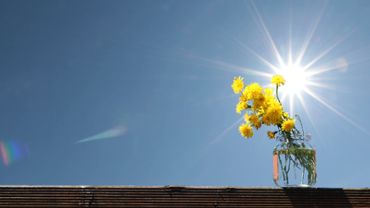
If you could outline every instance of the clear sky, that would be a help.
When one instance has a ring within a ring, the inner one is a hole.
[[[83,185],[201,185],[224,186],[272,186],[272,150],[276,143],[267,138],[266,129],[262,129],[249,141],[239,135],[236,122],[240,117],[234,110],[238,98],[230,88],[233,76],[243,75],[248,83],[256,81],[264,85],[269,83],[269,78],[258,76],[256,72],[274,73],[265,61],[278,66],[277,50],[286,62],[291,47],[293,59],[299,56],[302,48],[306,48],[301,65],[312,63],[309,70],[320,72],[310,78],[317,84],[306,87],[315,94],[302,93],[303,100],[294,99],[294,112],[301,116],[305,131],[312,133],[312,144],[317,149],[318,187],[370,187],[370,92],[370,1],[202,1],[198,0],[174,1],[120,1],[94,1],[0,0],[0,136],[0,184]]]

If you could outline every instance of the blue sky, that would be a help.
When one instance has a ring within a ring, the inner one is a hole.
[[[369,187],[370,170],[368,153],[370,149],[369,111],[370,65],[370,2],[366,1],[178,1],[49,1],[45,0],[23,1],[0,1],[0,144],[7,146],[11,157],[0,165],[0,184],[89,185],[197,185],[232,186],[272,186],[272,149],[276,143],[267,139],[263,128],[250,140],[243,140],[234,124],[239,118],[234,108],[238,99],[230,87],[233,76],[244,75],[247,81],[268,84],[269,80],[249,72],[245,68],[270,73],[271,69],[254,55],[252,50],[276,66],[277,62],[266,32],[261,23],[263,22],[283,59],[287,58],[290,39],[294,57],[298,54],[308,35],[312,34],[302,63],[306,64],[322,54],[312,67],[331,66],[342,66],[313,77],[314,81],[326,87],[313,86],[309,87],[322,101],[303,93],[306,109],[295,99],[295,112],[301,116],[306,132],[312,133],[312,144],[317,149],[318,167],[318,187]]]

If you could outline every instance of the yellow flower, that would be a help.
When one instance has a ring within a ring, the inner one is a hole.
[[[254,98],[253,101],[253,109],[256,110],[257,110],[265,104],[265,100],[266,100],[264,95],[261,93],[259,96]]]
[[[243,78],[239,76],[238,77],[234,77],[234,78],[233,82],[231,86],[235,94],[236,94],[240,93],[243,89],[244,85]]]
[[[272,89],[268,88],[267,88],[263,91],[265,91],[264,98],[264,102],[262,106],[265,111],[266,111],[269,106],[275,103],[278,103],[277,99],[274,97]]]
[[[253,98],[253,100],[258,98],[262,95],[263,91],[263,88],[257,83],[253,83],[249,85],[244,89],[244,90],[243,94],[246,95],[248,100],[252,100]]]
[[[274,139],[275,137],[275,132],[269,131],[268,130],[267,134],[270,139]]]
[[[249,120],[253,126],[257,129],[259,129],[261,127],[261,123],[257,115],[251,115],[249,118]]]
[[[242,101],[241,101],[237,104],[236,108],[236,112],[240,114],[242,110],[246,109],[248,105],[247,104],[246,102]]]
[[[246,96],[243,94],[241,94],[239,98],[239,101],[247,102],[248,101]]]
[[[270,88],[266,88],[264,89],[266,97],[273,97],[273,90]]]
[[[249,120],[249,115],[246,113],[244,116],[245,123],[246,122],[250,121]]]
[[[266,110],[265,114],[264,114],[262,119],[265,124],[268,125],[272,125],[270,124],[276,125],[281,122],[283,110],[281,104],[277,102],[272,102],[268,107]]]
[[[286,132],[290,132],[294,127],[295,125],[295,121],[292,119],[287,119],[289,120],[285,120],[282,125],[282,130]]]
[[[287,112],[283,112],[283,117],[286,118],[290,118],[289,114]]]
[[[243,137],[250,138],[253,136],[253,131],[251,126],[247,124],[242,124],[239,128],[240,133]]]
[[[277,86],[284,85],[285,83],[285,79],[280,75],[274,75],[271,80],[272,85],[273,84],[276,84]]]

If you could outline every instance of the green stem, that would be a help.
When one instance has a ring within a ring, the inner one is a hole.
[[[276,97],[279,103],[282,104],[279,98],[278,92],[278,88],[279,88],[277,84],[276,87]]]

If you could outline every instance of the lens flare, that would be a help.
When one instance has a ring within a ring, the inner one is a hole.
[[[76,143],[84,143],[93,141],[98,140],[108,139],[118,137],[126,133],[127,131],[127,127],[125,126],[118,126],[114,127],[105,131],[101,132],[91,136],[77,141]]]
[[[0,155],[4,166],[8,166],[15,162],[16,161],[27,155],[28,151],[28,148],[25,146],[15,141],[0,141]]]

